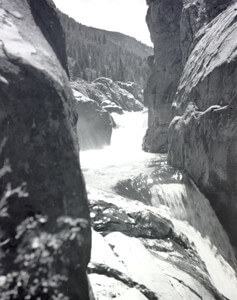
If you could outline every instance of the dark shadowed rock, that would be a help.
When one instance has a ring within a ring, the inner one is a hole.
[[[236,83],[237,75],[236,60],[237,8],[235,2],[229,1],[158,1],[148,1],[149,7],[147,18],[148,25],[154,44],[154,63],[150,63],[152,74],[148,82],[145,92],[145,104],[149,109],[149,117],[147,134],[144,139],[144,149],[148,151],[161,152],[168,150],[168,162],[177,168],[186,171],[211,202],[222,223],[229,234],[233,244],[237,246],[236,217],[237,213],[236,202],[236,160],[233,155],[236,151]],[[168,140],[169,138],[169,146],[167,150]]]
[[[193,50],[190,54],[183,72],[178,90],[177,96],[174,103],[178,113],[183,115],[174,119],[170,126],[169,135],[170,142],[168,160],[174,166],[187,171],[198,186],[208,197],[225,228],[230,235],[233,245],[237,246],[236,218],[237,214],[236,200],[237,180],[235,152],[237,136],[236,126],[237,122],[236,105],[236,82],[237,78],[236,65],[236,41],[235,37],[237,33],[236,11],[237,5],[233,4],[215,18],[212,22],[200,29],[198,33],[201,37]],[[188,104],[193,101],[196,106]]]
[[[172,106],[183,70],[191,52],[204,33],[199,30],[209,23],[231,3],[229,0],[224,2],[220,0],[212,1],[180,0],[175,0],[161,1],[156,0],[152,1],[147,1],[149,8],[147,14],[147,22],[148,26],[154,46],[154,57],[150,57],[148,63],[151,69],[151,74],[144,92],[144,104],[148,107],[149,115],[148,128],[143,145],[144,150],[150,152],[167,152],[168,148],[168,128],[171,121],[175,114],[175,106]],[[191,96],[199,97],[199,93]],[[186,65],[187,69],[191,66]],[[205,61],[206,65],[209,62]]]
[[[83,178],[80,170],[76,129],[77,116],[75,112],[75,101],[70,88],[66,71],[65,44],[62,31],[51,1],[42,0],[38,1],[11,1],[1,0],[0,19],[0,121],[1,126],[0,141],[5,140],[5,145],[1,152],[1,167],[9,163],[12,171],[7,173],[1,180],[1,191],[3,196],[5,189],[11,190],[24,183],[24,199],[19,197],[23,195],[20,191],[13,193],[7,192],[1,199],[1,205],[4,198],[5,214],[1,215],[1,229],[0,238],[4,245],[4,249],[1,253],[1,275],[5,276],[12,271],[22,270],[31,275],[26,283],[27,288],[33,282],[36,271],[30,272],[23,259],[24,270],[22,269],[21,260],[28,248],[36,252],[37,245],[31,247],[32,236],[20,238],[19,229],[25,227],[35,229],[23,223],[29,217],[34,219],[39,215],[46,216],[47,221],[38,222],[44,224],[42,231],[36,231],[43,240],[60,240],[63,236],[68,247],[66,258],[61,262],[60,275],[67,276],[66,282],[61,289],[67,299],[88,299],[88,290],[85,270],[90,256],[90,237],[89,214]],[[51,268],[45,274],[52,277],[59,275],[59,270]],[[62,216],[65,216],[60,226],[56,224]],[[22,286],[18,293],[25,296],[22,282]],[[18,281],[11,288],[19,287]]]
[[[144,102],[146,106],[148,106],[149,117],[148,124],[148,130],[144,139],[143,147],[145,151],[152,152],[167,152],[167,135],[169,123],[172,119],[172,113],[171,104],[174,98],[181,74],[182,70],[182,55],[180,45],[180,22],[182,7],[182,0],[169,0],[167,1],[155,1],[149,2],[150,4],[147,15],[147,23],[151,34],[151,38],[154,44],[154,65],[152,69],[152,73],[148,81],[147,87],[144,92]]]
[[[80,149],[82,150],[91,149],[101,148],[102,147],[110,144],[113,124],[113,120],[109,113],[105,110],[96,102],[86,97],[79,92],[74,89],[74,94],[76,101],[76,110],[78,114],[77,131],[78,132]]]
[[[31,9],[32,15],[36,24],[40,29],[50,45],[53,49],[63,67],[69,76],[66,51],[65,34],[56,10],[56,8],[52,0],[38,1],[31,0],[27,0]]]
[[[149,211],[140,211],[138,212],[126,211],[122,208],[112,204],[101,201],[96,201],[95,203],[91,202],[91,207],[90,209],[92,217],[92,225],[95,230],[104,233],[108,233],[114,231],[119,231],[127,235],[135,237],[139,237],[159,239],[166,238],[172,235],[172,226],[171,222],[160,216],[156,215]]]
[[[236,219],[237,211],[236,204],[237,182],[237,163],[235,154],[237,149],[237,134],[236,130],[237,122],[236,98],[227,106],[223,107],[217,106],[213,106],[203,112],[198,111],[196,107],[192,105],[189,106],[182,117],[176,117],[172,122],[170,126],[169,137],[169,149],[168,162],[177,168],[182,170],[186,170],[204,194],[206,194],[215,210],[220,220],[229,234],[233,245],[237,246],[237,229]]]

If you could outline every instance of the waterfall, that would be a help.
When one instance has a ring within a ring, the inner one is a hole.
[[[225,295],[232,299],[236,298],[237,294],[237,283],[235,271],[229,265],[236,265],[236,261],[233,250],[230,244],[229,239],[226,233],[223,229],[212,208],[209,202],[202,193],[200,193],[192,183],[188,183],[184,184],[180,183],[171,183],[169,184],[160,184],[152,186],[152,205],[161,209],[163,215],[166,214],[171,217],[174,225],[190,239],[195,245],[201,258],[205,262],[206,266],[215,286]]]
[[[114,120],[116,124],[116,127],[113,131],[111,142],[111,146],[105,146],[103,149],[82,151],[80,155],[81,156],[82,166],[93,168],[100,168],[127,163],[139,159],[143,159],[146,154],[141,150],[142,141],[145,131],[147,123],[147,114],[146,110],[141,112],[125,112],[121,115],[114,113],[112,115]]]
[[[132,179],[141,174],[141,186],[147,189],[151,195],[150,204],[160,210],[161,214],[172,220],[175,227],[182,232],[189,238],[190,242],[194,243],[202,260],[205,262],[207,270],[213,283],[222,294],[231,299],[237,299],[237,282],[235,270],[230,266],[236,266],[236,260],[227,235],[223,229],[207,199],[205,197],[190,180],[183,180],[182,174],[167,165],[165,155],[146,153],[142,151],[141,146],[147,123],[147,112],[134,112],[121,115],[114,114],[113,116],[117,125],[113,133],[111,145],[99,150],[90,150],[81,152],[81,162],[86,181],[88,188],[92,187],[98,189],[108,191],[114,191],[113,187],[121,180]]]

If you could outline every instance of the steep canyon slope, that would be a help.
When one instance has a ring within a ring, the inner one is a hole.
[[[149,61],[152,73],[149,79],[145,93],[145,102],[149,109],[149,123],[143,146],[145,150],[152,152],[168,152],[168,161],[171,165],[188,173],[200,189],[209,199],[226,230],[229,234],[233,244],[237,247],[237,233],[236,228],[237,204],[236,200],[237,182],[237,163],[236,159],[237,147],[237,112],[236,108],[237,100],[237,72],[236,63],[237,53],[236,49],[237,23],[237,5],[235,1],[206,1],[202,0],[192,1],[156,0],[147,2],[149,6],[147,17],[147,22],[154,45],[154,56],[150,57]]]
[[[146,61],[147,56],[152,54],[152,48],[144,44],[129,36],[116,32],[108,31],[86,26],[77,22],[72,18],[58,11],[65,32],[67,53],[69,60],[69,67],[71,78],[74,80],[78,78],[83,78],[84,80],[91,81],[99,77],[107,77],[114,80],[125,81],[134,81],[143,87],[146,83],[149,71]]]

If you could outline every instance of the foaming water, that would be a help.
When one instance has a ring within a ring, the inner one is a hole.
[[[147,123],[147,112],[137,112],[135,113],[124,113],[124,115],[113,114],[117,127],[113,132],[111,145],[103,149],[84,151],[80,153],[82,168],[88,188],[92,187],[97,189],[111,192],[118,181],[132,179],[141,174],[146,176],[147,180],[146,186],[149,190],[151,194],[151,205],[159,209],[161,213],[171,219],[174,225],[189,238],[190,242],[194,243],[200,256],[205,263],[211,279],[218,290],[229,299],[233,300],[237,299],[237,283],[236,274],[232,266],[236,266],[236,260],[228,238],[208,201],[192,183],[184,181],[181,174],[170,167],[166,165],[166,156],[164,155],[146,153],[142,151],[141,146]]]
[[[141,148],[143,136],[144,136],[147,122],[147,114],[146,110],[141,112],[126,112],[122,115],[112,114],[116,124],[116,129],[113,130],[111,141],[111,145],[107,146],[102,149],[82,151],[80,154],[81,159],[82,167],[91,168],[102,168],[116,165],[116,166],[134,161],[141,160],[150,155],[144,152],[143,152]]]
[[[154,154],[143,152],[141,147],[147,124],[147,114],[146,110],[141,112],[125,112],[123,115],[113,114],[112,115],[116,123],[116,127],[113,131],[111,142],[111,145],[97,150],[89,150],[80,152],[81,164],[82,168],[87,184],[91,185],[91,186],[105,190],[110,189],[110,192],[114,185],[120,180],[128,178],[147,172],[146,166],[150,163],[152,157],[156,157]]]
[[[176,229],[178,229],[186,235],[190,241],[194,243],[202,260],[205,262],[207,270],[211,278],[213,283],[221,293],[230,299],[237,299],[237,282],[235,270],[230,265],[236,265],[236,261],[233,250],[230,244],[229,239],[226,233],[223,229],[213,210],[205,196],[198,191],[192,184],[171,183],[171,184],[154,185],[152,188],[152,202],[153,206],[160,208],[163,214],[171,218]]]

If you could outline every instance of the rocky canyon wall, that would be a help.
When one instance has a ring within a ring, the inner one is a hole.
[[[0,139],[1,144],[0,155],[1,160],[0,238],[1,299],[30,299],[43,298],[51,299],[61,297],[65,299],[89,299],[86,273],[86,268],[90,255],[90,235],[89,212],[84,182],[80,169],[76,128],[77,117],[75,111],[75,101],[68,80],[64,35],[52,1],[46,0],[31,0],[13,1],[1,0],[0,13],[0,122],[1,126]]]
[[[237,116],[236,112],[237,92],[237,71],[236,67],[237,47],[236,41],[237,31],[237,5],[235,1],[176,1],[172,0],[166,1],[147,1],[149,7],[147,15],[147,22],[154,45],[154,56],[149,58],[151,73],[145,93],[145,102],[149,110],[149,123],[143,146],[145,150],[152,152],[168,152],[168,162],[177,168],[187,172],[200,189],[209,199],[222,223],[229,234],[233,244],[237,247],[237,239],[236,222],[237,210],[236,193],[237,189],[236,156],[237,132],[236,128]]]

